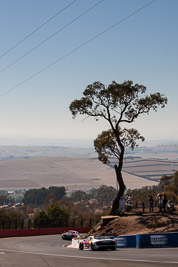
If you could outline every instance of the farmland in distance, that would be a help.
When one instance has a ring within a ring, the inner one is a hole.
[[[114,168],[114,160],[108,165],[102,164],[97,158],[97,156],[92,148],[84,149],[86,148],[56,147],[58,146],[52,147],[48,146],[44,147],[32,147],[2,146],[0,149],[0,190],[13,190],[35,188],[54,186],[65,186],[68,191],[79,190],[87,190],[93,188],[97,188],[103,185],[116,187],[116,180]],[[171,175],[176,171],[178,171],[178,145],[172,146],[160,146],[149,149],[145,148],[141,148],[134,151],[134,153],[130,153],[127,151],[123,166],[123,176],[127,189],[131,189],[140,188],[144,186],[149,186],[158,184],[160,178],[164,175]]]

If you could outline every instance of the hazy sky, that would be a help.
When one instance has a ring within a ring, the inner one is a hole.
[[[69,110],[70,103],[75,99],[80,99],[86,86],[96,81],[100,81],[106,86],[114,80],[119,83],[129,80],[147,86],[147,94],[159,92],[168,97],[168,104],[165,108],[141,117],[133,125],[147,140],[154,139],[178,139],[178,124],[177,120],[178,108],[178,90],[177,86],[178,72],[178,0],[94,0],[0,0],[0,30],[1,34],[0,55],[0,137],[18,136],[48,138],[93,139],[102,131],[109,128],[105,121],[96,122],[92,119],[83,120],[85,117],[77,117],[74,121]]]

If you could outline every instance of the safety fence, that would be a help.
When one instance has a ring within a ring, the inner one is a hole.
[[[137,203],[133,203],[133,205],[125,205],[125,211],[128,212],[132,211],[135,212],[139,212],[139,211],[143,213],[154,212],[167,211],[167,210],[166,206],[162,205],[163,206],[158,206],[158,203],[156,202],[154,202],[152,207],[150,207],[148,203],[142,202],[135,202]],[[173,203],[173,207],[174,206],[176,210],[177,208],[177,203]]]
[[[8,220],[2,219],[0,221],[0,229],[4,230],[9,229],[32,229],[49,228],[68,227],[78,227],[83,228],[87,227],[91,228],[97,224],[98,222],[98,220],[90,219],[74,219],[70,220],[62,218],[52,219],[46,218],[48,219],[41,218],[39,219],[33,219],[35,220],[29,219],[12,219]]]

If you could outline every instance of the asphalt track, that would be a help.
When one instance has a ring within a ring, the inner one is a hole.
[[[118,266],[127,267],[139,266],[138,267],[172,266],[170,267],[178,266],[178,248],[174,248],[138,249],[126,249],[122,248],[115,251],[81,251],[77,249],[66,247],[72,242],[62,240],[61,235],[47,235],[45,236],[19,237],[7,238],[1,238],[0,243],[0,266],[10,267],[14,266],[27,267],[54,267],[58,266],[65,267],[72,266],[87,267],[92,266],[103,267],[107,266],[112,267]]]

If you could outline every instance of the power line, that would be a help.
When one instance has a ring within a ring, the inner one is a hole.
[[[40,29],[49,22],[65,10],[77,1],[78,0],[75,0],[72,2],[64,8],[58,12],[53,16],[37,28],[25,37],[20,41],[17,43],[12,47],[0,56],[1,59],[3,57],[16,47],[32,35]]]
[[[0,98],[14,90],[31,79],[38,75],[44,71],[57,63],[66,57],[78,50],[84,46],[97,38],[113,28],[119,24],[123,22],[129,18],[133,16],[150,5],[157,1],[158,0],[154,0],[152,1],[140,8],[129,15],[127,16],[123,19],[114,24],[105,30],[95,36],[82,44],[76,48],[72,50],[63,56],[47,66],[29,77],[17,85],[13,87],[4,93],[0,95]]]
[[[80,15],[64,26],[53,34],[44,40],[36,46],[27,52],[16,60],[10,64],[2,70],[1,69],[0,74],[12,66],[26,56],[36,49],[43,44],[53,37],[58,33],[63,30],[77,20],[83,16],[94,8],[98,5],[105,0],[100,0],[100,1],[84,12]]]

